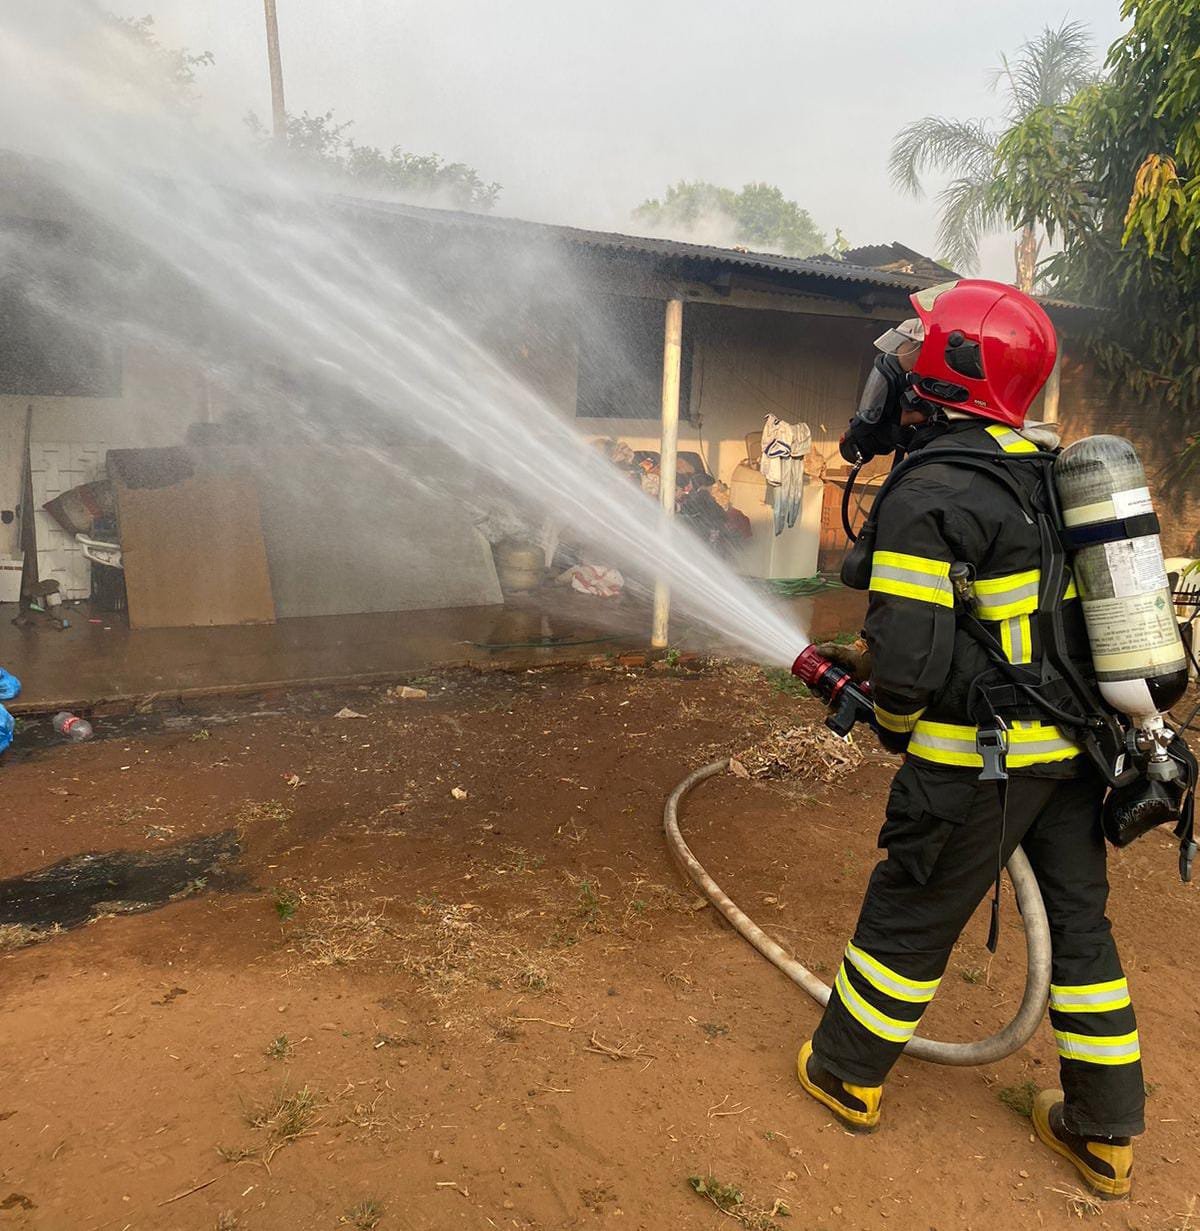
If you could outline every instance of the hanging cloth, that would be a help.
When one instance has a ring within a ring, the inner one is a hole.
[[[800,513],[803,492],[804,460],[811,449],[812,441],[811,430],[806,423],[789,424],[773,415],[766,415],[763,428],[761,472],[769,486],[776,489],[774,496],[774,530],[776,535],[795,525]]]

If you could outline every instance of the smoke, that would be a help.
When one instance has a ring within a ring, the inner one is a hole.
[[[637,583],[667,577],[678,609],[724,638],[773,663],[790,663],[804,638],[784,616],[613,470],[550,402],[524,352],[557,346],[565,319],[587,330],[585,289],[552,247],[520,246],[502,257],[466,235],[397,224],[384,208],[334,199],[290,168],[208,123],[154,52],[118,28],[87,0],[45,0],[8,21],[0,56],[0,106],[20,152],[36,160],[24,178],[38,208],[51,208],[63,227],[32,245],[5,231],[9,257],[21,256],[38,305],[77,326],[99,331],[118,351],[138,346],[201,370],[211,396],[228,410],[238,448],[263,468],[276,467],[289,442],[301,441],[392,474],[396,485],[488,507],[501,495],[585,545],[594,544]]]

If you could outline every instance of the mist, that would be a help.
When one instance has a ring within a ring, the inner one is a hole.
[[[344,552],[369,549],[350,493],[365,475],[385,471],[395,492],[423,492],[434,525],[468,502],[484,516],[506,506],[531,525],[540,517],[626,571],[635,591],[665,577],[681,612],[763,661],[785,666],[806,642],[794,623],[626,480],[502,356],[490,336],[512,323],[510,293],[545,286],[545,320],[581,312],[584,298],[551,250],[523,252],[489,270],[484,290],[463,289],[472,265],[428,261],[427,245],[389,243],[385,217],[341,199],[254,148],[243,133],[229,133],[178,102],[154,59],[83,0],[51,0],[10,27],[0,58],[0,109],[19,119],[17,148],[34,159],[38,190],[62,196],[77,238],[65,246],[8,232],[6,258],[21,267],[41,308],[104,334],[113,348],[143,347],[199,369],[211,395],[226,410],[220,443],[264,477],[339,501]],[[396,509],[394,569],[429,551]],[[287,445],[304,444],[306,461],[288,472]],[[82,269],[85,293],[62,274]]]
[[[604,229],[639,230],[629,217],[634,207],[681,179],[704,179],[733,188],[758,180],[774,183],[809,212],[829,238],[839,226],[852,245],[898,241],[936,258],[936,178],[924,201],[897,195],[885,171],[890,142],[900,126],[924,114],[999,119],[1002,99],[988,88],[989,72],[1025,39],[1067,17],[1090,24],[1099,58],[1122,28],[1111,0],[1085,0],[1049,9],[1030,0],[972,8],[969,16],[935,5],[898,5],[871,0],[833,7],[764,0],[732,8],[718,0],[664,0],[648,6],[617,0],[601,5],[451,0],[436,5],[370,0],[318,6],[279,0],[280,35],[289,112],[334,112],[362,142],[462,159],[503,186],[496,213]],[[236,128],[247,111],[270,115],[261,5],[237,0],[114,0],[110,7],[129,16],[152,12],[165,43],[212,51],[217,62],[201,74],[206,106]],[[1000,234],[983,242],[982,273],[1012,280],[1012,237]]]

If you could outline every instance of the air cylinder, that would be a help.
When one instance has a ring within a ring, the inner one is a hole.
[[[1067,545],[1073,550],[1072,567],[1086,623],[1098,683],[1104,699],[1140,727],[1161,725],[1158,716],[1179,701],[1187,687],[1187,663],[1164,564],[1158,528],[1143,468],[1132,444],[1120,436],[1098,435],[1082,439],[1063,450],[1055,463],[1054,478],[1063,513]]]

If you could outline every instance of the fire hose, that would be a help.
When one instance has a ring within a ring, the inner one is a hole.
[[[1007,864],[1024,925],[1027,950],[1027,981],[1019,1008],[1010,1022],[996,1033],[973,1043],[954,1043],[914,1036],[905,1047],[905,1054],[930,1062],[955,1066],[969,1066],[993,1063],[1017,1051],[1030,1039],[1043,1017],[1047,1003],[1050,977],[1051,945],[1047,918],[1036,879],[1024,852],[1018,846]],[[744,939],[823,1007],[829,1001],[830,988],[763,931],[729,897],[701,865],[680,833],[678,810],[682,801],[697,785],[729,768],[728,757],[698,768],[679,783],[667,799],[664,812],[664,827],[668,846],[683,872]]]

